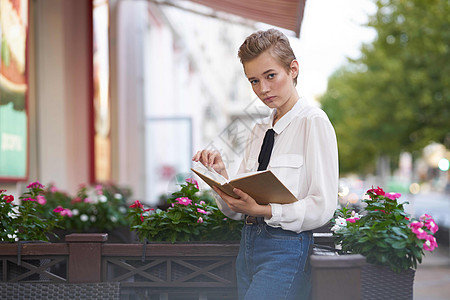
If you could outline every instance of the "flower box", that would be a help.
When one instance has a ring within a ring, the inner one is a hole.
[[[365,257],[359,254],[352,254],[340,255],[330,252],[316,252],[311,256],[312,276],[312,300],[332,299],[335,300],[360,299],[368,300],[401,299],[412,299],[415,270],[410,269],[399,272],[393,272],[388,266],[382,266],[366,263]]]

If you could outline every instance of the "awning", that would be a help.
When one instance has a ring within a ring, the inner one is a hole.
[[[221,11],[233,14],[249,19],[260,22],[262,22],[293,31],[299,38],[301,24],[303,17],[305,4],[306,0],[189,0],[211,8],[218,11]]]

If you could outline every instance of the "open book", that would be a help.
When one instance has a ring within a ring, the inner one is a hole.
[[[286,204],[295,202],[297,199],[279,180],[270,170],[260,171],[251,173],[239,174],[239,176],[229,180],[222,176],[212,169],[208,169],[203,165],[199,163],[193,168],[190,169],[211,187],[215,186],[228,195],[235,198],[239,197],[233,192],[233,188],[238,188],[252,197],[258,203],[262,205],[272,203]]]

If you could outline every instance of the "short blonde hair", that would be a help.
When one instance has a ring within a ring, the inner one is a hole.
[[[265,31],[258,31],[248,36],[238,50],[238,56],[242,64],[255,58],[265,51],[270,51],[271,55],[289,72],[290,70],[291,62],[296,59],[295,55],[290,45],[288,38],[281,32],[275,29],[270,29]],[[298,74],[294,79],[294,85],[298,84],[297,83]]]

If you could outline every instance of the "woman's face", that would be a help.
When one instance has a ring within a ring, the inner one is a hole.
[[[249,61],[244,63],[244,71],[256,95],[262,100],[264,104],[271,108],[275,108],[280,112],[284,114],[291,109],[298,99],[298,95],[294,85],[293,80],[298,75],[298,63],[295,59],[291,64],[289,72],[271,55],[269,51],[265,51],[255,58]]]

